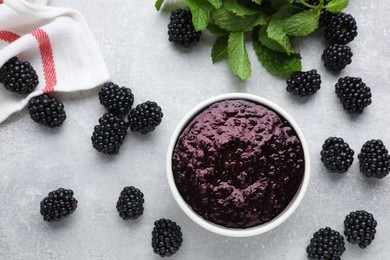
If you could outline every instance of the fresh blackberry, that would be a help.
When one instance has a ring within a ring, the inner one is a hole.
[[[363,145],[361,150],[358,156],[360,169],[361,172],[368,177],[373,177],[381,179],[389,174],[390,170],[390,156],[385,146],[381,140],[370,140]]]
[[[62,103],[55,98],[47,94],[43,94],[36,97],[34,97],[29,101],[28,108],[30,116],[34,121],[42,125],[52,128],[58,127],[62,125],[66,118],[66,114],[65,112],[63,103]]]
[[[343,234],[347,237],[347,241],[353,244],[358,244],[360,248],[364,249],[365,248],[370,245],[375,238],[376,229],[377,223],[372,214],[368,212],[363,210],[352,212],[346,216],[344,223],[345,229]]]
[[[309,259],[323,259],[340,260],[342,255],[345,250],[345,245],[344,238],[339,232],[335,231],[328,227],[322,228],[318,231],[314,233],[309,245],[307,246],[306,251],[308,255]]]
[[[60,188],[56,190],[49,193],[48,196],[43,199],[40,204],[40,212],[43,217],[45,221],[52,222],[56,222],[67,216],[71,214],[76,210],[78,201],[72,196],[74,195],[73,190]]]
[[[354,159],[354,152],[349,146],[342,138],[333,137],[329,137],[324,143],[322,147],[321,156],[321,160],[325,166],[329,171],[339,173],[343,173],[347,171],[352,164]]]
[[[144,194],[138,189],[132,186],[128,187],[125,187],[122,191],[118,200],[116,207],[119,213],[120,217],[122,217],[124,220],[135,219],[142,215],[144,210],[143,204],[144,202]]]
[[[168,25],[168,29],[169,41],[184,47],[188,47],[195,42],[199,41],[201,32],[196,32],[192,22],[192,16],[191,12],[187,10],[177,9],[171,13],[170,19],[170,23]]]
[[[143,134],[147,134],[148,132],[152,131],[161,123],[163,116],[162,109],[156,103],[151,101],[148,101],[141,104],[137,105],[137,107],[132,110],[128,116],[128,121],[131,131],[135,132],[139,132]]]
[[[319,23],[319,28],[324,27],[330,20],[333,15],[333,13],[329,12],[326,8],[326,7],[329,3],[332,0],[325,0],[323,4],[324,8],[322,10],[321,8]],[[320,4],[320,0],[307,0],[306,2],[311,5],[316,6],[317,6]],[[301,1],[296,1],[299,2]],[[308,7],[307,9],[309,9]]]
[[[345,45],[333,44],[324,50],[324,51],[322,55],[322,59],[324,62],[324,66],[330,71],[339,72],[352,62],[352,58],[353,54],[350,47]]]
[[[335,43],[340,44],[346,44],[354,40],[357,35],[357,27],[355,19],[349,14],[344,13],[340,13],[333,16],[330,21],[326,26],[324,35],[326,39],[330,41],[331,44]]]
[[[112,155],[118,154],[120,148],[127,134],[127,127],[125,122],[120,118],[110,113],[105,113],[99,120],[99,124],[95,126],[94,131],[91,138],[93,146],[96,150],[100,152],[105,154]]]
[[[129,113],[133,104],[134,100],[134,96],[130,88],[120,87],[112,82],[106,82],[103,86],[99,92],[99,99],[101,104],[111,113],[117,115],[121,115]]]
[[[29,62],[24,62],[20,61],[17,57],[13,57],[6,62],[0,69],[0,83],[3,83],[5,88],[10,91],[20,94],[28,94],[34,91],[39,83],[38,76],[36,72]]]
[[[312,95],[317,92],[320,88],[321,81],[321,77],[320,76],[314,68],[313,70],[304,72],[295,72],[291,74],[290,78],[286,80],[287,86],[286,91],[287,89],[287,91],[299,96],[305,96]]]
[[[152,233],[152,247],[155,253],[163,257],[167,256],[168,257],[174,254],[178,251],[181,246],[183,241],[183,237],[180,226],[174,222],[168,219],[162,219],[155,221],[154,226]]]
[[[330,12],[325,8],[321,10],[320,14],[319,23],[319,27],[323,27],[330,23],[330,22],[332,18],[335,14]],[[327,6],[331,0],[325,0],[324,2],[324,6]]]
[[[348,113],[355,114],[359,114],[363,112],[364,108],[371,104],[371,91],[361,79],[357,77],[347,77],[349,76],[339,79],[335,86],[335,91],[340,100],[344,108],[350,112]]]

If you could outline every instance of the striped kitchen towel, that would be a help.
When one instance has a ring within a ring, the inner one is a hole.
[[[29,2],[22,0],[0,0],[0,67],[13,56],[17,56],[21,61],[29,61],[36,71],[39,77],[39,84],[33,93],[26,96],[13,93],[7,90],[0,84],[0,123],[13,113],[24,108],[32,97],[45,93],[78,91],[93,88],[102,84],[110,79],[106,65],[92,34],[85,20],[78,11],[71,9],[46,6],[47,0],[29,0]]]

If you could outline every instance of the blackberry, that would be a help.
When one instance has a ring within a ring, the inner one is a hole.
[[[330,21],[326,26],[324,35],[326,39],[331,42],[329,43],[346,44],[354,40],[357,35],[357,27],[355,19],[350,14],[342,13],[338,13],[340,14],[333,15]]]
[[[364,249],[365,248],[370,245],[375,238],[376,229],[377,223],[372,214],[368,212],[363,210],[352,212],[346,216],[344,223],[345,229],[343,234],[347,237],[347,241],[353,244],[358,244],[360,248]]]
[[[290,78],[286,80],[287,86],[286,91],[287,89],[287,91],[299,96],[305,96],[312,95],[317,92],[320,88],[321,81],[321,77],[320,76],[314,68],[313,70],[304,72],[295,72],[291,74]]]
[[[339,72],[352,62],[352,58],[353,54],[350,47],[345,45],[333,44],[331,45],[325,49],[322,55],[322,59],[324,62],[324,66],[330,71]]]
[[[335,86],[335,91],[341,102],[344,108],[344,109],[348,110],[350,114],[359,114],[363,112],[364,108],[371,104],[371,91],[361,79],[357,77],[347,77],[349,76],[339,79]]]
[[[0,83],[3,83],[6,89],[15,93],[22,94],[28,94],[34,91],[39,83],[38,76],[36,72],[29,62],[24,62],[20,61],[17,57],[13,57],[6,62],[0,69]]]
[[[29,101],[28,108],[30,116],[34,121],[42,125],[52,128],[58,127],[62,125],[66,118],[66,114],[65,112],[63,103],[62,103],[55,98],[47,94],[43,94],[36,97],[34,97]]]
[[[50,192],[47,197],[42,200],[40,204],[40,212],[46,222],[56,222],[67,216],[71,214],[76,210],[78,201],[73,197],[74,194],[72,190],[68,189],[59,188],[59,189]]]
[[[152,131],[161,123],[163,116],[162,109],[156,103],[151,101],[148,101],[141,104],[137,105],[137,107],[132,110],[128,116],[128,121],[131,131],[135,132],[139,132],[143,134],[147,134],[148,132]]]
[[[310,259],[325,259],[340,260],[342,255],[345,250],[345,245],[344,238],[339,232],[335,231],[328,227],[322,228],[313,234],[313,237],[310,242],[306,249],[307,254]]]
[[[196,32],[192,22],[192,16],[191,12],[187,10],[177,9],[171,13],[170,19],[170,23],[168,25],[168,29],[169,41],[181,46],[188,48],[192,43],[199,41],[201,32]]]
[[[120,87],[112,82],[106,82],[103,86],[99,92],[99,99],[101,104],[111,113],[116,115],[120,115],[129,113],[133,104],[134,100],[134,96],[130,88]]]
[[[144,202],[144,196],[142,192],[138,189],[132,186],[128,187],[125,187],[122,191],[118,200],[116,207],[119,213],[120,217],[122,217],[124,220],[135,219],[142,215],[144,210],[143,204]]]
[[[349,146],[342,138],[333,137],[329,137],[324,143],[322,147],[321,156],[321,160],[325,166],[329,171],[339,173],[343,173],[347,171],[352,164],[354,159],[354,152]]]
[[[330,20],[333,15],[333,14],[326,9],[326,7],[329,3],[332,0],[325,0],[323,4],[324,8],[322,9],[321,10],[319,22],[319,28],[324,27]],[[307,0],[306,2],[311,5],[316,6],[317,6],[320,4],[320,0]],[[307,9],[309,9],[308,7]]]
[[[390,156],[385,146],[381,140],[370,140],[363,145],[361,150],[358,156],[360,169],[361,172],[368,177],[373,177],[381,179],[389,174],[390,170]]]
[[[99,124],[95,126],[94,131],[91,138],[93,146],[96,150],[100,152],[105,154],[112,155],[118,154],[120,148],[127,134],[127,127],[125,122],[120,118],[110,113],[105,113],[99,120]]]
[[[162,219],[155,221],[154,226],[152,233],[152,247],[155,253],[163,257],[167,256],[168,257],[174,254],[178,251],[182,244],[183,240],[182,234],[180,226],[171,220],[162,218]]]

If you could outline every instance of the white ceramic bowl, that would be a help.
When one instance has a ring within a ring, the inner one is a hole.
[[[300,129],[294,120],[281,108],[277,105],[263,98],[254,95],[241,93],[232,93],[215,96],[201,103],[194,108],[184,117],[176,128],[171,138],[168,149],[166,163],[166,168],[169,186],[176,201],[180,207],[193,221],[209,231],[225,236],[238,237],[247,237],[261,234],[273,229],[286,220],[296,209],[302,200],[307,189],[310,175],[310,163],[308,147],[304,137]],[[287,120],[295,130],[301,142],[303,148],[305,164],[305,169],[303,179],[297,192],[285,210],[272,220],[268,222],[254,227],[242,229],[238,228],[227,228],[213,223],[205,219],[194,211],[192,209],[184,200],[178,190],[175,183],[172,170],[172,154],[178,138],[189,122],[198,114],[213,103],[231,99],[241,99],[251,101],[267,107],[276,112]]]

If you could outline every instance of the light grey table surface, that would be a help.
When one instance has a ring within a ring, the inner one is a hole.
[[[317,68],[323,79],[321,90],[311,98],[300,100],[286,93],[284,80],[270,75],[259,65],[251,45],[247,45],[254,75],[245,83],[232,76],[225,61],[212,65],[210,55],[213,36],[205,32],[200,43],[189,50],[182,51],[168,42],[167,33],[168,13],[156,12],[153,0],[119,1],[109,0],[85,1],[69,0],[65,1],[51,0],[50,5],[76,8],[85,16],[100,47],[114,82],[132,88],[137,103],[153,99],[163,107],[164,120],[156,131],[146,136],[129,134],[118,156],[111,158],[101,155],[92,148],[90,137],[97,120],[105,111],[98,101],[97,90],[57,95],[65,104],[68,119],[61,128],[53,130],[37,125],[31,120],[26,110],[19,112],[0,125],[0,199],[0,259],[160,259],[151,249],[151,231],[155,220],[163,217],[175,220],[183,228],[184,242],[178,253],[170,259],[306,259],[305,249],[313,233],[320,228],[329,226],[342,232],[344,218],[351,210],[364,209],[373,213],[378,222],[378,231],[374,243],[364,251],[348,243],[342,259],[390,259],[389,177],[381,180],[367,179],[359,172],[357,158],[349,171],[342,175],[328,173],[320,161],[319,155],[323,141],[330,136],[342,136],[357,153],[366,140],[380,138],[390,149],[389,116],[390,52],[388,46],[390,36],[388,32],[390,5],[385,1],[353,0],[345,12],[353,14],[359,25],[359,36],[350,45],[354,52],[353,63],[337,76],[324,70],[320,56],[326,44],[320,32],[294,42],[295,47],[303,54],[303,70]],[[165,155],[172,132],[183,116],[198,103],[210,97],[228,92],[244,92],[258,95],[279,104],[298,122],[306,137],[310,150],[312,174],[308,190],[301,204],[293,215],[279,227],[265,234],[247,238],[228,238],[208,232],[191,221],[176,204],[168,187],[165,170]],[[334,85],[340,76],[360,76],[372,88],[373,102],[362,115],[352,117],[343,110],[334,92]],[[44,222],[39,212],[39,203],[48,192],[59,187],[72,188],[80,204],[75,214],[54,226]],[[145,213],[139,220],[125,222],[118,216],[115,206],[121,189],[127,185],[134,185],[145,193]]]

